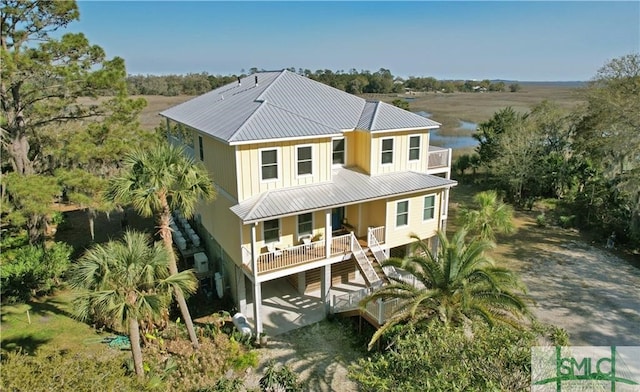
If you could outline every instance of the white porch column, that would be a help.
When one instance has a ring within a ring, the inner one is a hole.
[[[255,331],[255,336],[258,337],[262,333],[263,329],[261,314],[261,304],[262,300],[261,291],[261,283],[256,280],[253,284],[253,304]]]
[[[257,281],[258,271],[257,261],[258,259],[258,252],[256,242],[256,230],[257,222],[251,225],[251,238],[250,236],[251,244],[251,258],[252,272],[254,277],[254,281]]]
[[[237,305],[240,313],[246,314],[246,294],[245,277],[244,273],[240,267],[236,266],[235,269],[236,285]]]
[[[305,293],[306,285],[306,272],[302,271],[304,272],[299,272],[297,275],[297,279],[298,293],[302,295]]]
[[[320,268],[321,282],[321,298],[323,302],[325,314],[329,312],[331,304],[330,292],[331,282],[331,265],[327,265]]]
[[[327,209],[325,213],[325,251],[326,257],[327,259],[331,257],[331,250],[332,234],[331,217],[332,219],[331,209]]]
[[[361,203],[359,204],[358,205],[358,219],[357,236],[362,236],[363,234],[364,229],[362,226],[362,203]]]

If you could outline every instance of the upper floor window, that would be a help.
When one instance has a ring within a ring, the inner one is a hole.
[[[278,177],[278,149],[267,149],[260,152],[261,178],[262,180],[277,179]]]
[[[396,204],[396,227],[407,226],[409,218],[409,200],[399,201]]]
[[[205,160],[203,159],[204,155],[203,140],[202,136],[198,136],[199,144],[199,156],[201,161]]]
[[[312,175],[312,146],[301,146],[297,148],[297,176],[306,175]]]
[[[409,139],[409,161],[419,160],[420,158],[421,137],[418,135],[414,136],[410,136]]]
[[[337,164],[344,165],[345,163],[345,140],[344,138],[340,138],[338,139],[334,139],[333,142],[333,161],[332,161],[334,165],[339,165]]]
[[[312,213],[308,213],[304,214],[298,215],[298,235],[312,234],[313,224],[313,222]]]
[[[382,143],[381,162],[383,164],[389,164],[393,163],[393,146],[394,142],[393,138],[389,138],[385,139],[382,139]]]
[[[423,220],[425,221],[433,219],[435,216],[435,195],[429,195],[431,196],[427,196],[424,198],[423,215]]]
[[[263,236],[265,243],[275,242],[279,242],[279,234],[280,230],[279,225],[279,219],[272,219],[274,220],[263,221]]]

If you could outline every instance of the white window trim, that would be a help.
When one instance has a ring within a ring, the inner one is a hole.
[[[281,229],[282,225],[281,224],[281,220],[278,218],[274,219],[269,219],[269,221],[273,220],[277,220],[278,222],[278,239],[275,241],[267,242],[266,236],[265,233],[265,226],[264,221],[260,222],[262,223],[262,237],[263,241],[265,244],[273,242],[274,243],[278,243],[280,242],[281,234]]]
[[[281,151],[280,147],[271,147],[267,148],[262,148],[258,149],[259,168],[259,175],[261,183],[266,183],[279,181],[281,177],[281,161],[282,163],[281,155]],[[270,151],[272,150],[276,150],[277,169],[276,170],[276,178],[266,179],[262,179],[262,165],[263,167],[262,158],[262,151]]]
[[[314,145],[310,144],[305,144],[301,145],[296,145],[295,148],[295,166],[296,178],[299,178],[312,177],[314,173],[314,169],[313,171],[314,166],[315,156]],[[304,148],[307,147],[311,148],[311,173],[305,174],[299,174],[298,171],[298,165],[299,163],[298,158],[298,154],[299,148]]]
[[[385,137],[380,139],[380,164],[383,166],[393,165],[394,164],[395,152],[396,145],[394,137]],[[383,163],[382,160],[384,150],[383,149],[383,144],[385,140],[392,140],[391,158],[391,162],[387,163]]]
[[[332,167],[342,167],[346,166],[347,162],[347,141],[346,137],[336,137],[331,139],[331,151],[330,160]],[[334,151],[333,146],[333,142],[336,140],[344,140],[344,149],[343,153],[344,157],[344,163],[340,164],[334,164],[333,161],[333,155]]]
[[[393,218],[394,220],[394,225],[395,229],[405,229],[410,226],[410,199],[403,199],[401,200],[396,200],[395,203],[395,213]],[[399,226],[397,225],[398,209],[398,204],[406,201],[407,203],[407,224],[405,225]]]
[[[301,234],[299,231],[299,219],[301,214],[296,215],[296,232],[298,240],[298,242],[300,241],[302,236],[304,236],[311,235],[313,238],[313,232],[315,225],[315,220],[314,213],[310,211],[311,217],[311,233],[307,233]]]
[[[422,199],[422,222],[430,222],[435,220],[437,216],[437,195],[435,194],[427,194],[429,195],[424,195]],[[425,212],[424,202],[427,197],[433,197],[434,199],[433,212],[433,218],[428,219],[424,219],[424,210]]]
[[[420,162],[422,159],[423,154],[422,153],[422,139],[423,139],[421,134],[412,134],[407,136],[407,154],[408,154],[407,158],[408,162],[413,163]],[[418,159],[411,159],[411,138],[413,137],[417,137],[419,138],[418,151],[419,155]]]

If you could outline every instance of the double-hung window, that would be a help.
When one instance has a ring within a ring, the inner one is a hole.
[[[298,146],[297,149],[297,176],[308,175],[312,174],[312,146]]]
[[[313,224],[313,222],[312,213],[306,213],[304,214],[298,215],[298,235],[300,236],[308,234],[312,234]]]
[[[420,158],[420,153],[421,137],[418,135],[414,136],[410,136],[409,139],[409,161],[413,161],[421,159]]]
[[[273,220],[263,221],[263,235],[265,243],[278,242],[279,240],[279,222],[278,218]]]
[[[385,139],[382,139],[381,159],[381,163],[384,164],[389,164],[393,163],[393,147],[394,142],[393,138],[389,138]]]
[[[431,196],[426,196],[424,199],[423,214],[423,221],[434,219],[435,215],[435,195],[429,195]]]
[[[332,155],[332,159],[333,159],[332,163],[335,165],[345,165],[345,138],[340,138],[338,139],[334,139],[332,143],[333,150]]]
[[[396,204],[396,227],[402,227],[408,225],[409,215],[409,203],[408,199],[403,201],[398,201]]]
[[[278,178],[278,149],[265,149],[260,152],[261,178],[263,180],[269,180]]]

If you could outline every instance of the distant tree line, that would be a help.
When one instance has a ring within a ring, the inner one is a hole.
[[[520,91],[520,87],[516,82],[507,86],[504,81],[441,80],[431,77],[416,77],[412,76],[407,79],[395,76],[387,69],[381,67],[378,71],[360,70],[352,69],[346,72],[342,70],[334,71],[328,69],[312,71],[300,68],[293,68],[286,69],[290,71],[352,94],[374,93],[379,94],[411,92],[502,92],[508,89],[512,92]],[[127,81],[129,93],[135,95],[161,95],[166,96],[189,95],[199,95],[226,84],[234,82],[238,77],[242,77],[265,70],[256,68],[252,68],[247,71],[243,70],[238,74],[228,75],[211,75],[205,72],[180,75],[131,75],[127,77]]]

